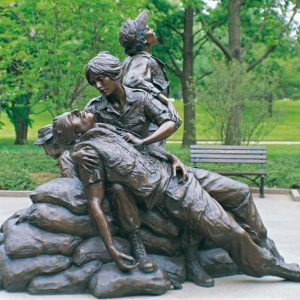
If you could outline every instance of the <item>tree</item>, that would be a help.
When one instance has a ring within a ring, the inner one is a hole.
[[[29,117],[31,110],[31,105],[35,105],[31,100],[32,93],[34,89],[34,81],[30,82],[30,79],[32,75],[32,61],[34,57],[32,46],[32,37],[29,29],[30,27],[30,22],[28,25],[27,31],[25,31],[25,25],[23,20],[13,11],[14,5],[10,5],[8,9],[1,7],[1,16],[3,21],[3,25],[1,31],[1,79],[2,83],[1,92],[1,107],[7,114],[15,129],[16,137],[15,144],[27,144],[27,131],[31,121]],[[15,25],[17,24],[22,24],[19,26]]]
[[[181,85],[182,97],[184,104],[184,130],[182,146],[186,147],[196,142],[196,135],[195,124],[196,120],[195,107],[195,96],[194,89],[195,83],[202,79],[210,73],[210,71],[204,70],[196,77],[194,73],[194,63],[207,39],[207,35],[200,29],[194,23],[195,8],[202,5],[202,1],[183,1],[182,5],[162,0],[153,0],[154,7],[160,12],[154,16],[160,45],[158,45],[156,52],[166,62],[167,68],[173,72],[179,79]]]
[[[214,70],[213,74],[207,78],[205,88],[201,87],[202,102],[202,107],[206,115],[206,119],[202,122],[204,128],[210,130],[210,135],[215,134],[215,138],[225,143],[228,132],[228,120],[232,115],[232,111],[233,107],[238,106],[242,107],[240,118],[239,130],[241,142],[248,144],[251,141],[259,141],[268,133],[273,129],[277,121],[277,111],[270,113],[269,102],[274,90],[277,89],[278,81],[275,76],[263,71],[259,74],[252,72],[247,72],[247,66],[237,62],[234,62],[228,65],[225,61],[215,61],[212,66]]]
[[[200,16],[200,20],[206,32],[215,45],[221,50],[226,59],[230,62],[235,61],[239,63],[247,63],[247,71],[250,71],[265,60],[278,46],[280,42],[284,39],[286,33],[289,32],[298,8],[297,6],[298,2],[290,1],[277,1],[273,0],[261,1],[232,0],[222,1],[213,14]],[[226,127],[225,145],[241,144],[241,119],[243,107],[241,100],[230,108],[231,113],[228,117],[228,123]],[[228,36],[227,43],[214,34],[208,24],[208,19],[220,18],[220,14],[224,12],[227,5],[228,22],[227,26]],[[261,55],[254,54],[257,43],[263,44],[265,49]],[[241,12],[244,8],[245,19],[245,23],[242,28],[241,22]],[[291,16],[287,19],[291,6],[293,6]],[[241,33],[241,28],[245,29],[245,35]],[[256,31],[253,31],[253,25],[256,25]]]
[[[122,21],[134,14],[146,4],[142,1],[125,0],[120,3],[108,0],[97,1],[69,0],[52,1],[38,0],[12,1],[6,0],[0,5],[3,24],[0,31],[1,67],[1,81],[3,85],[1,89],[1,108],[6,112],[16,131],[16,143],[21,144],[27,143],[27,129],[31,122],[30,115],[42,110],[47,111],[53,116],[73,107],[79,99],[85,98],[86,84],[84,74],[84,68],[86,63],[101,50],[110,50],[113,54],[118,56],[123,52],[118,42],[118,31]]]

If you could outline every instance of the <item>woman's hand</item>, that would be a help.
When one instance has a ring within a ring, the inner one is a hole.
[[[139,138],[128,132],[127,132],[123,134],[122,135],[122,136],[125,140],[126,141],[133,144],[136,147],[143,145],[143,140]]]
[[[115,249],[111,252],[111,254],[112,258],[115,262],[119,268],[121,270],[125,271],[129,271],[135,269],[138,265],[132,256],[129,256]]]
[[[176,157],[174,155],[172,158],[172,176],[175,177],[177,176],[178,177],[181,179],[180,177],[182,177],[182,181],[185,182],[188,178],[188,174],[186,166]]]

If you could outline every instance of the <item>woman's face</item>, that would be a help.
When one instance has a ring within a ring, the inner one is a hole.
[[[69,119],[73,126],[74,132],[77,133],[83,133],[87,131],[93,127],[95,123],[93,114],[88,112],[80,111],[77,109],[75,110],[73,110],[70,115],[70,119]]]
[[[103,95],[107,97],[108,96],[109,96],[115,92],[118,86],[118,82],[111,79],[110,77],[102,75],[99,76],[99,75],[92,73],[90,75],[90,81],[95,88]]]
[[[146,35],[146,40],[149,46],[151,46],[158,43],[157,42],[157,41],[155,33],[147,24],[146,27],[145,31]]]

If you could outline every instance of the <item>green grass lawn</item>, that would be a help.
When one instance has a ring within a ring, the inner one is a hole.
[[[282,112],[280,121],[273,131],[266,136],[263,140],[270,141],[300,141],[300,101],[275,101],[275,108]],[[38,129],[47,124],[51,123],[52,119],[49,113],[43,112],[45,113],[33,115],[32,118],[34,119],[32,127],[29,129],[28,138],[30,143],[34,142],[36,139]],[[5,126],[0,131],[0,144],[13,144],[14,140],[14,131],[13,127],[9,122],[5,114],[1,114],[1,119]],[[206,119],[200,104],[198,104],[196,108],[197,109],[196,120],[196,124],[197,140],[212,140],[212,137],[203,133],[203,128],[199,120]],[[183,130],[183,125],[168,139],[173,140],[182,140]],[[175,106],[182,118],[183,115],[183,102],[178,100],[175,101]]]
[[[23,146],[13,145],[0,145],[0,155],[1,159],[0,168],[0,190],[31,190],[43,183],[59,176],[59,171],[54,160],[45,155],[42,148],[32,145]],[[268,161],[267,167],[266,186],[270,187],[293,188],[300,188],[300,145],[267,145]],[[189,164],[188,159],[189,153],[188,149],[182,149],[178,144],[168,144],[167,149],[179,157],[184,163]],[[208,165],[199,165],[198,167],[211,170],[221,169],[228,170],[223,164],[218,166],[210,164]],[[231,165],[230,168],[235,170],[245,168],[249,168],[249,166],[243,166]]]
[[[293,101],[291,100],[287,101],[281,100],[275,101],[274,109],[280,112],[280,118],[279,122],[276,126],[268,135],[264,137],[264,140],[269,141],[300,141],[300,101]],[[197,104],[196,109],[196,128],[197,140],[214,140],[209,134],[204,134],[203,126],[199,120],[205,120],[205,115],[202,109],[201,104]],[[173,134],[170,140],[182,140],[183,132],[183,123],[180,128]],[[183,101],[175,101],[175,106],[181,117],[183,116]]]

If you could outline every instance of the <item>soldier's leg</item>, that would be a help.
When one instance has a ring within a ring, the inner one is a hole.
[[[201,187],[194,184],[192,190],[190,188],[182,201],[176,201],[170,198],[166,199],[163,204],[165,208],[170,214],[186,224],[192,230],[212,240],[218,246],[225,249],[243,272],[249,275],[259,277],[269,275],[278,276],[289,280],[300,281],[300,268],[296,265],[289,265],[277,259],[267,250],[260,247],[253,241],[249,235],[234,219],[234,218],[223,209],[220,204],[211,197]]]
[[[141,225],[141,219],[140,214],[135,202],[134,198],[122,185],[118,184],[114,184],[110,186],[108,193],[111,192],[110,197],[113,203],[113,209],[116,215],[120,225],[122,232],[128,236],[131,243],[133,254],[134,257],[139,264],[140,270],[146,273],[154,272],[155,268],[155,265],[152,261],[147,254],[139,233],[139,229]]]
[[[202,287],[214,287],[214,279],[209,276],[204,270],[201,265],[198,258],[199,245],[202,239],[202,238],[199,234],[192,231],[187,228],[183,234],[182,241],[182,248],[184,253],[187,276],[187,279]]]
[[[288,280],[300,281],[300,269],[298,265],[294,264],[286,264],[282,261],[276,258],[267,250],[256,245],[246,231],[240,227],[232,217],[224,211],[222,207],[213,199],[210,199],[198,225],[201,234],[206,235],[218,245],[226,249],[231,257],[239,266],[244,273],[253,276],[259,277],[267,275],[279,276]]]
[[[191,170],[206,192],[217,201],[218,201],[225,210],[231,212],[236,220],[250,235],[253,240],[259,245],[270,250],[274,256],[280,259],[283,259],[279,253],[273,241],[267,237],[267,230],[263,223],[259,213],[254,202],[252,194],[248,185],[216,173],[205,170],[192,168]]]

